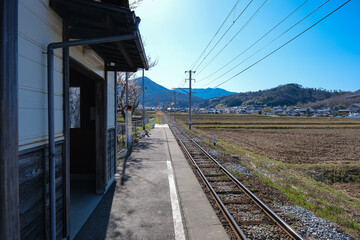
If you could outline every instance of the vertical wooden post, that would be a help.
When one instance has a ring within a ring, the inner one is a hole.
[[[129,149],[130,145],[129,144],[129,125],[131,122],[131,120],[129,124],[129,111],[128,112],[129,105],[128,100],[129,102],[129,96],[128,81],[129,75],[127,71],[125,74],[125,129],[125,141],[126,149]],[[131,133],[131,130],[130,131]]]
[[[19,194],[19,174],[18,151],[18,70],[17,66],[18,32],[17,28],[18,24],[18,0],[2,0],[0,3],[0,24],[1,28],[0,39],[0,107],[1,114],[0,129],[0,239],[20,239]]]
[[[97,80],[96,83],[96,101],[95,99],[96,104],[95,109],[96,115],[95,119],[96,123],[96,167],[96,194],[102,194],[106,191],[107,178],[106,172],[107,166],[107,153],[106,149],[107,143],[106,144],[107,137],[106,139],[107,131],[107,82],[104,80]]]
[[[114,104],[114,112],[115,117],[114,122],[115,120],[115,125],[114,148],[115,153],[114,166],[114,173],[118,172],[117,171],[117,158],[118,158],[117,154],[117,150],[118,134],[117,136],[118,131],[117,116],[118,97],[118,93],[117,76],[117,71],[115,71],[114,74]]]
[[[69,47],[65,47],[63,50],[63,112],[63,130],[64,134],[63,169],[63,180],[62,184],[63,196],[64,207],[63,212],[63,224],[64,228],[63,235],[64,238],[70,237],[70,120],[69,99],[70,77],[70,58]],[[68,27],[66,22],[64,20],[63,25],[63,41],[68,41]]]

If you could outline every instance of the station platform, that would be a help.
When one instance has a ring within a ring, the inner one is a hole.
[[[75,238],[76,240],[87,239],[150,239],[159,240],[163,239],[190,240],[217,239],[229,239],[229,238],[210,204],[168,126],[158,124],[150,133],[150,137],[146,137],[134,146],[132,153],[126,161],[125,177],[123,182],[121,181],[123,164],[119,165],[117,177],[115,182],[100,202],[90,217]]]

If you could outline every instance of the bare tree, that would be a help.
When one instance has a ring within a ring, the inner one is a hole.
[[[137,75],[134,73],[129,73],[128,90],[129,94],[128,99],[128,103],[132,110],[133,114],[140,102],[139,100],[138,100],[141,94],[141,88],[137,83],[137,79],[136,81]],[[126,104],[126,84],[125,73],[122,72],[117,74],[117,83],[118,89],[120,92],[118,95],[117,107],[118,113],[120,113],[121,114],[123,118],[125,118]]]
[[[140,103],[139,98],[141,95],[141,86],[137,84],[137,79],[138,77],[136,73],[129,73],[128,90],[129,94],[128,99],[128,103],[130,107],[131,105],[131,110],[132,114],[134,113],[139,104]],[[119,72],[117,75],[117,88],[120,93],[118,93],[117,106],[117,112],[121,114],[123,118],[125,118],[126,104],[126,85],[125,72]],[[151,57],[147,56],[147,57],[149,64],[149,69],[153,67],[158,63],[158,59],[152,60]]]
[[[140,4],[144,1],[142,0],[133,0],[128,4],[130,5],[130,9],[134,9],[140,6]]]

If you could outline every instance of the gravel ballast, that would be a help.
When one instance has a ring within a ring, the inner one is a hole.
[[[286,214],[291,216],[291,218],[296,219],[301,227],[301,232],[298,233],[305,238],[310,238],[310,237],[314,238],[318,240],[352,240],[352,238],[345,234],[338,231],[334,223],[323,219],[316,216],[311,212],[301,207],[297,206],[274,206],[282,211]]]
[[[248,169],[244,167],[239,164],[233,163],[225,163],[224,166],[228,169],[237,173],[242,173],[244,175],[248,176],[252,176],[252,174]]]

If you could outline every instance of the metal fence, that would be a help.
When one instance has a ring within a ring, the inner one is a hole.
[[[117,139],[119,148],[121,149],[125,148],[126,131],[126,127],[125,123],[119,123],[118,121],[117,126]],[[143,124],[142,120],[134,120],[136,121],[132,121],[132,133],[133,135],[139,133],[137,132],[142,131]],[[145,124],[150,124],[151,128],[154,128],[155,124],[155,120],[153,117],[150,121],[149,118],[145,118]]]

